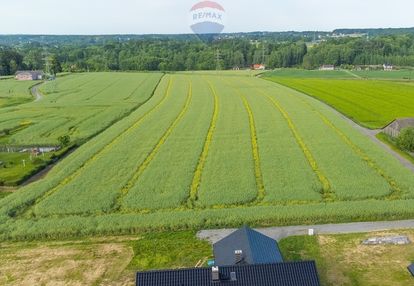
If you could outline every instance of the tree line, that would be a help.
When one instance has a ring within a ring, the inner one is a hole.
[[[219,38],[207,41],[203,41],[195,37],[191,38],[176,38],[172,36],[165,38],[155,38],[89,43],[81,42],[53,44],[47,43],[30,43],[0,46],[0,75],[12,75],[18,70],[24,69],[35,70],[42,69],[53,74],[62,71],[76,72],[81,71],[171,71],[246,68],[254,64],[265,63],[268,68],[297,67],[313,69],[325,64],[331,64],[339,66],[374,65],[391,64],[401,66],[414,66],[414,34],[400,34],[398,35],[383,35],[372,37],[348,38],[327,38],[321,41],[313,41],[305,37],[295,37],[284,40],[267,38],[258,40],[241,36]]]

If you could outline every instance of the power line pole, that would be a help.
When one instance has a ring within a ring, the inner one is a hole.
[[[263,41],[262,48],[262,53],[263,51],[262,56],[262,63],[264,66],[265,62],[265,46]]]
[[[221,70],[220,57],[220,52],[219,48],[217,48],[216,55],[216,70]]]

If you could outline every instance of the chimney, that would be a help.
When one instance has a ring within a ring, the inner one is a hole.
[[[212,281],[215,282],[220,280],[219,269],[219,267],[212,267]]]
[[[235,250],[235,264],[236,264],[240,263],[243,259],[243,251],[241,250]]]

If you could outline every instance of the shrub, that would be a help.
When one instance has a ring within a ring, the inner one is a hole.
[[[403,128],[397,139],[397,143],[398,147],[408,151],[410,152],[414,152],[414,127]]]

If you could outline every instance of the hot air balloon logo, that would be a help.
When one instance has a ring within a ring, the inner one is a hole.
[[[193,32],[197,34],[218,34],[222,32],[225,26],[225,11],[223,7],[219,3],[212,1],[203,1],[196,4],[191,8],[190,13],[190,26]]]

